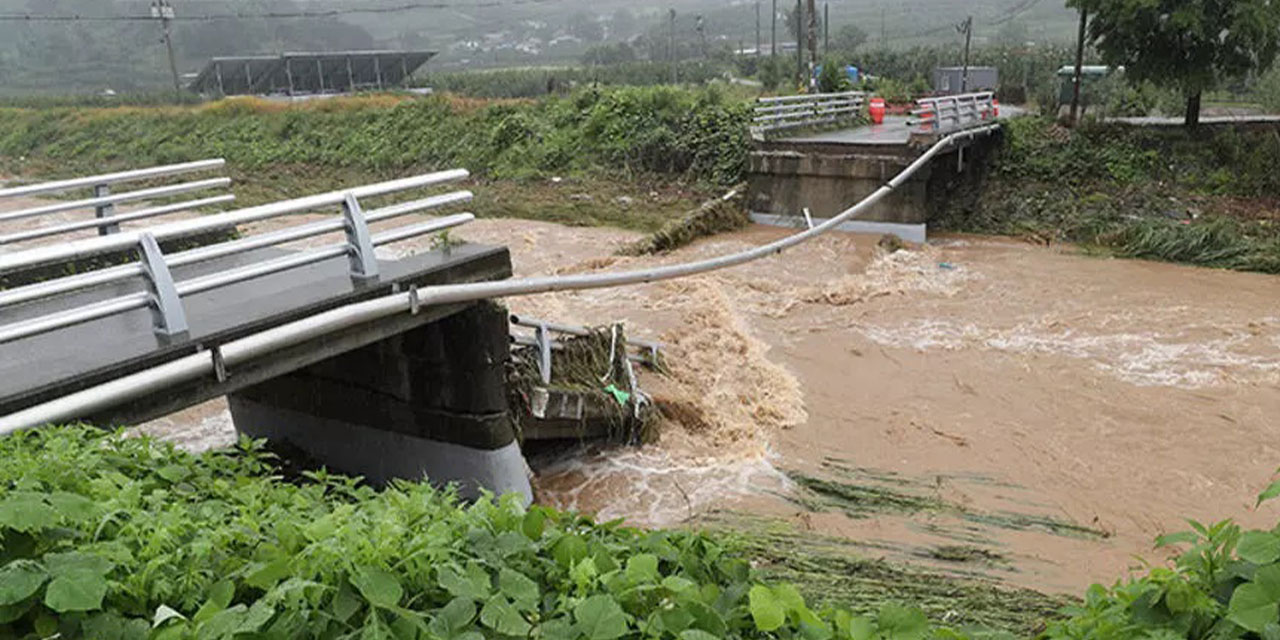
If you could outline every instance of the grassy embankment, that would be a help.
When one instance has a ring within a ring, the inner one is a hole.
[[[252,99],[234,99],[198,106],[91,108],[0,109],[0,172],[25,176],[54,177],[156,165],[208,157],[225,157],[241,206],[458,166],[472,170],[477,198],[472,208],[481,216],[513,216],[576,224],[607,224],[651,232],[741,176],[746,163],[746,103],[714,89],[654,88],[581,89],[567,96],[538,100],[484,100],[439,96],[422,99],[386,95],[340,99],[291,106]]]
[[[1280,126],[1256,127],[1247,131],[1208,127],[1190,133],[1181,128],[1147,128],[1093,124],[1070,131],[1038,118],[1012,121],[1006,129],[1004,145],[985,179],[973,186],[940,220],[942,226],[952,230],[1025,236],[1041,242],[1072,241],[1102,254],[1280,274],[1280,159]]]

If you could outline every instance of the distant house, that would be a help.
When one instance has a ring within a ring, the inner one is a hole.
[[[933,88],[936,94],[943,95],[955,95],[963,92],[994,91],[999,87],[999,77],[998,70],[994,67],[984,67],[970,66],[967,71],[968,79],[965,83],[965,67],[943,67],[935,68],[933,75]]]

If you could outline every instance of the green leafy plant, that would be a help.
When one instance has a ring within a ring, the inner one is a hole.
[[[1280,560],[1280,529],[1244,531],[1230,519],[1208,525],[1191,520],[1191,530],[1158,537],[1157,548],[1186,547],[1168,567],[1152,568],[1146,575],[1106,588],[1096,584],[1090,588],[1082,605],[1068,609],[1068,619],[1051,624],[1045,636],[1049,640],[1085,638],[1108,640],[1113,638],[1264,639],[1280,637]],[[1259,505],[1280,495],[1280,481],[1274,482],[1258,496]]]
[[[616,638],[777,638],[914,640],[935,633],[920,611],[886,604],[876,616],[861,617],[835,610],[812,611],[793,587],[760,583],[744,558],[720,541],[703,534],[677,531],[641,531],[540,507],[522,507],[518,497],[486,498],[467,505],[425,483],[399,483],[378,491],[353,479],[319,471],[285,481],[259,443],[242,441],[236,450],[194,456],[150,440],[103,433],[86,427],[66,427],[13,435],[0,444],[0,638],[129,638],[406,638],[467,639],[521,637],[574,640],[612,640]]]

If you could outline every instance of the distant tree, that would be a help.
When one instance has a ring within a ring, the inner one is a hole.
[[[868,36],[866,32],[854,24],[844,24],[833,34],[831,44],[834,49],[841,52],[850,53],[854,51],[868,40]]]
[[[1067,0],[1068,6],[1089,11],[1090,21],[1088,36],[1107,64],[1126,67],[1126,76],[1136,82],[1151,81],[1159,85],[1177,87],[1185,97],[1187,107],[1185,121],[1189,128],[1198,124],[1202,94],[1225,80],[1268,71],[1280,50],[1280,3],[1273,0]]]
[[[569,17],[567,27],[570,34],[586,42],[600,42],[604,36],[603,28],[596,16],[585,11],[578,10]]]

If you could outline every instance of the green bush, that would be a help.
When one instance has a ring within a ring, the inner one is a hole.
[[[1114,255],[1280,274],[1280,227],[1263,216],[1239,215],[1238,198],[1273,198],[1280,193],[1280,174],[1273,170],[1280,162],[1280,137],[1275,130],[1249,131],[1225,128],[1196,131],[1089,123],[1072,131],[1060,128],[1048,119],[1016,119],[1005,124],[1004,143],[991,173],[942,205],[937,224],[954,230],[1034,236],[1045,241],[1069,241],[1101,248]],[[1251,205],[1265,210],[1268,199]]]
[[[635,530],[541,507],[523,508],[516,496],[466,505],[426,484],[402,483],[377,491],[352,479],[315,471],[289,482],[281,479],[257,444],[242,442],[238,450],[193,456],[156,442],[76,427],[44,429],[0,439],[0,606],[0,636],[8,638],[282,638],[392,638],[473,639],[513,637],[596,640],[623,638],[773,638],[918,640],[927,637],[961,638],[949,630],[932,631],[920,610],[886,604],[876,617],[858,617],[839,610],[812,611],[793,587],[756,581],[747,562],[714,538],[692,532]]]
[[[225,157],[234,168],[256,171],[275,166],[348,167],[386,173],[464,167],[488,177],[525,177],[564,172],[650,172],[727,185],[740,181],[746,166],[749,103],[728,97],[718,86],[696,89],[663,86],[580,89],[564,97],[551,97],[535,102],[484,104],[477,109],[444,95],[415,100],[358,99],[291,108],[258,101],[230,100],[199,108],[103,110],[85,109],[0,109],[0,155],[55,164],[70,172],[82,167],[91,173],[115,166],[139,167],[209,157]]]

